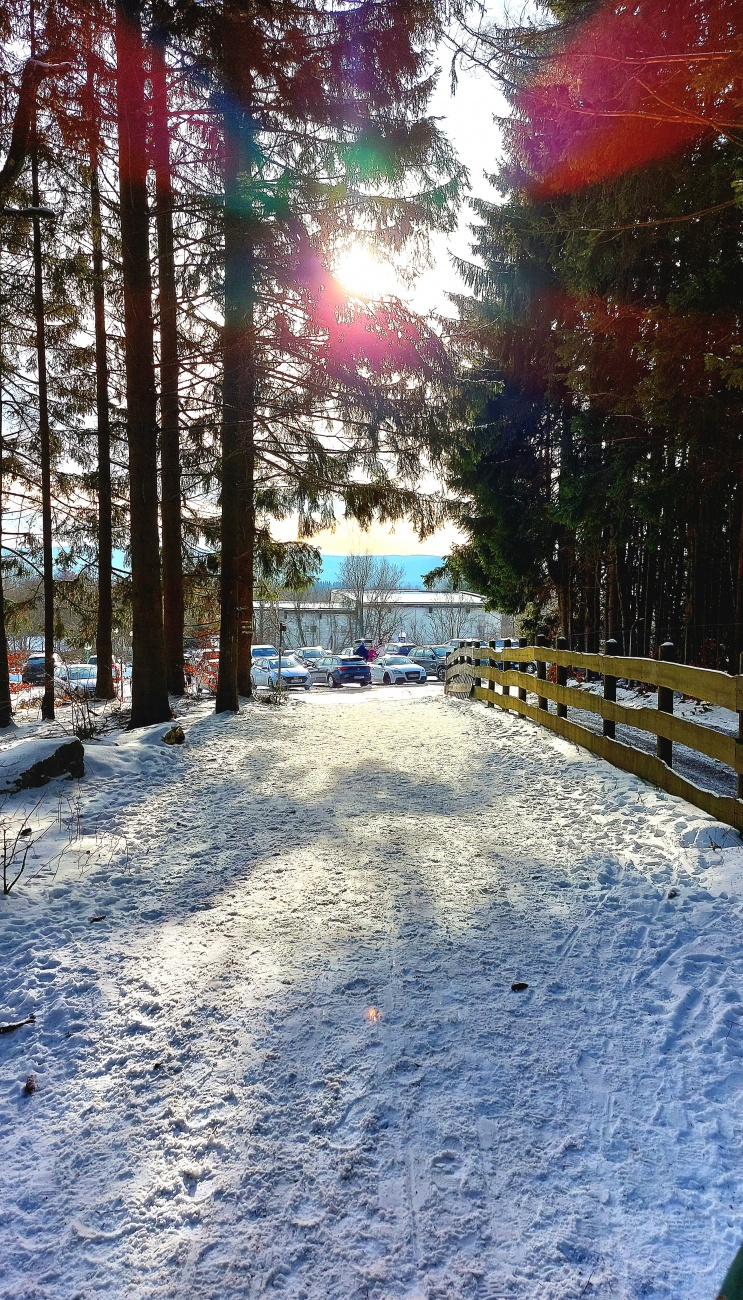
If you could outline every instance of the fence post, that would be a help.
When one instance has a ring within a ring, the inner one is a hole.
[[[559,686],[567,686],[567,668],[557,664],[556,671],[556,681]],[[567,638],[563,637],[558,637],[556,641],[556,648],[559,650],[566,650],[569,648]],[[567,705],[559,703],[557,705],[557,716],[563,718],[567,718]]]
[[[743,712],[738,712],[738,745],[743,744]],[[737,778],[737,795],[739,799],[743,797],[743,773],[738,773]],[[739,664],[739,674],[743,675],[743,654],[741,654]]]
[[[537,679],[542,681],[546,680],[547,667],[546,662],[537,660]],[[538,708],[542,710],[548,710],[548,701],[546,697],[538,696]],[[537,647],[546,647],[546,637],[540,633],[536,638],[536,643]]]
[[[616,703],[617,681],[617,676],[604,674],[604,699]],[[603,718],[603,735],[612,739],[616,739],[616,725],[614,721]],[[605,645],[605,655],[611,657],[617,656],[619,652],[618,642],[613,638],[609,638]]]
[[[481,667],[481,661],[479,652],[480,648],[479,641],[473,640],[472,644],[473,654],[473,666],[477,668]],[[479,677],[474,677],[473,682],[475,688],[481,687],[482,683],[482,679]]]
[[[520,687],[518,690],[518,695],[519,699],[525,702],[527,698],[527,691],[525,687]],[[528,642],[526,637],[520,637],[518,643],[520,648],[526,648]],[[527,672],[527,665],[525,661],[522,661],[519,665],[520,672],[525,673]]]
[[[503,694],[510,697],[510,686],[504,684],[501,689]],[[504,651],[511,648],[511,639],[504,639],[503,646]],[[510,665],[504,657],[503,664],[503,671],[504,673],[510,670]]]
[[[669,714],[673,714],[673,689],[659,686],[657,704],[658,710]],[[672,741],[664,737],[658,736],[656,750],[658,758],[669,766],[672,766]],[[659,648],[659,660],[667,662],[675,661],[675,648],[672,642],[664,642]]]
[[[489,677],[487,680],[487,688],[492,691],[494,690],[494,683]],[[494,651],[497,649],[495,640],[491,640],[489,643],[489,648]],[[495,706],[493,700],[488,700],[485,705],[489,708],[494,708]],[[492,660],[489,660],[489,665],[491,669],[493,668]]]

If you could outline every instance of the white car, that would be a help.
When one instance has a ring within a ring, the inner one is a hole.
[[[278,650],[273,644],[253,644],[251,647],[251,660],[261,659],[262,660],[271,657],[278,657]]]
[[[96,665],[86,664],[64,664],[57,669],[54,676],[55,686],[64,696],[78,699],[92,698],[95,692],[97,673]]]
[[[388,685],[393,684],[425,683],[427,679],[426,670],[403,655],[395,654],[387,654],[375,660],[371,665],[372,683]]]
[[[261,686],[276,689],[278,685],[279,675],[279,657],[261,657],[253,661],[251,669],[251,679],[254,689]],[[292,656],[281,656],[281,685],[286,688],[299,687],[309,690],[311,685],[311,677],[305,666]]]

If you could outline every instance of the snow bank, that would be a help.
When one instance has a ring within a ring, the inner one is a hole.
[[[78,779],[84,775],[84,747],[77,738],[24,738],[9,744],[0,750],[0,794],[41,787],[57,777],[64,776]]]

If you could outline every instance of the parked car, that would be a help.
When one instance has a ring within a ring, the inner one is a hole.
[[[119,662],[112,656],[112,677],[114,682],[118,682],[120,677],[119,666]],[[88,665],[97,666],[97,654],[91,654],[88,658]]]
[[[251,669],[251,680],[254,688],[262,686],[266,686],[272,689],[276,689],[279,681],[279,658],[277,654],[275,657],[261,656],[254,660]],[[291,655],[281,656],[281,684],[287,688],[300,687],[309,690],[312,680],[308,668]]]
[[[445,674],[445,660],[450,648],[446,645],[419,645],[412,648],[408,656],[410,660],[425,668],[428,675],[437,677],[442,681]]]
[[[411,661],[406,655],[388,654],[382,656],[375,661],[371,668],[372,682],[388,685],[393,684],[425,683],[427,679],[426,669]]]
[[[55,670],[55,686],[62,694],[77,699],[92,698],[95,692],[97,673],[96,665],[86,664],[63,664]]]
[[[294,652],[296,657],[301,662],[308,665],[315,662],[320,658],[328,656],[331,652],[322,647],[303,647]]]
[[[355,681],[361,686],[370,686],[372,678],[370,667],[364,660],[352,655],[326,655],[309,666],[313,682],[318,682],[336,688]]]
[[[378,657],[390,655],[400,655],[407,656],[416,643],[410,642],[400,642],[398,643],[388,643],[379,647],[378,653]]]
[[[278,657],[278,648],[270,644],[253,644],[251,648],[251,660],[273,657]]]
[[[45,680],[45,656],[43,652],[31,654],[24,665],[21,674],[23,685],[43,685]],[[55,675],[58,668],[65,666],[59,654],[53,654],[53,662]]]

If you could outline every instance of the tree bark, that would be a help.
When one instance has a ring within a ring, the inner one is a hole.
[[[55,717],[54,694],[54,586],[51,489],[51,442],[49,422],[42,254],[39,216],[34,216],[33,222],[34,304],[36,339],[40,451],[42,523],[44,627],[45,673],[41,712],[43,719],[51,720]],[[35,140],[32,152],[32,202],[35,209],[40,206],[37,151]]]
[[[238,649],[238,696],[252,697],[251,664],[251,657],[253,634],[252,618],[253,568],[253,556],[250,538],[252,521],[251,516],[250,503],[244,501],[241,515],[243,526],[243,536],[239,564],[239,578],[238,582],[239,604]]]
[[[250,115],[252,96],[250,25],[245,4],[238,0],[225,0],[223,14],[223,77],[227,109],[224,120],[225,142],[224,182],[225,196],[225,318],[223,341],[222,489],[221,496],[222,522],[221,551],[220,652],[216,712],[237,711],[241,684],[252,641],[252,559],[254,544],[253,479],[254,464],[253,417],[255,394],[255,344],[253,323],[255,262],[250,215],[242,189],[245,178],[250,177],[253,127]],[[243,658],[243,673],[239,674],[239,660]]]
[[[144,62],[141,29],[141,0],[117,0],[115,25],[117,109],[124,307],[128,453],[130,496],[132,593],[132,728],[166,721],[171,715],[168,699],[164,646],[158,522],[157,423],[147,189],[147,134]]]
[[[116,696],[112,673],[112,511],[109,384],[102,242],[102,224],[99,179],[100,122],[96,101],[93,71],[89,67],[86,86],[89,117],[89,159],[90,163],[93,309],[95,349],[98,482],[98,595],[96,641],[96,699],[109,700]]]
[[[4,728],[12,724],[12,701],[10,689],[9,666],[2,563],[2,508],[3,462],[4,443],[3,438],[2,377],[2,356],[0,348],[0,728]]]
[[[9,150],[0,172],[0,208],[5,205],[5,200],[21,172],[32,145],[35,123],[36,102],[38,87],[45,76],[65,70],[70,64],[51,62],[32,52],[32,56],[25,63],[22,75],[19,96],[14,117]]]
[[[169,132],[165,46],[163,40],[155,39],[152,46],[151,68],[152,72],[153,150],[156,185],[156,220],[157,230],[160,340],[161,486],[163,597],[165,654],[168,691],[178,696],[185,694],[183,642],[184,632],[184,604],[182,546],[178,336],[173,224],[173,195]]]
[[[735,573],[734,602],[734,619],[731,660],[731,671],[735,672],[740,661],[740,657],[743,652],[743,457],[741,461],[739,484],[739,517],[740,521],[737,542],[737,561]]]

